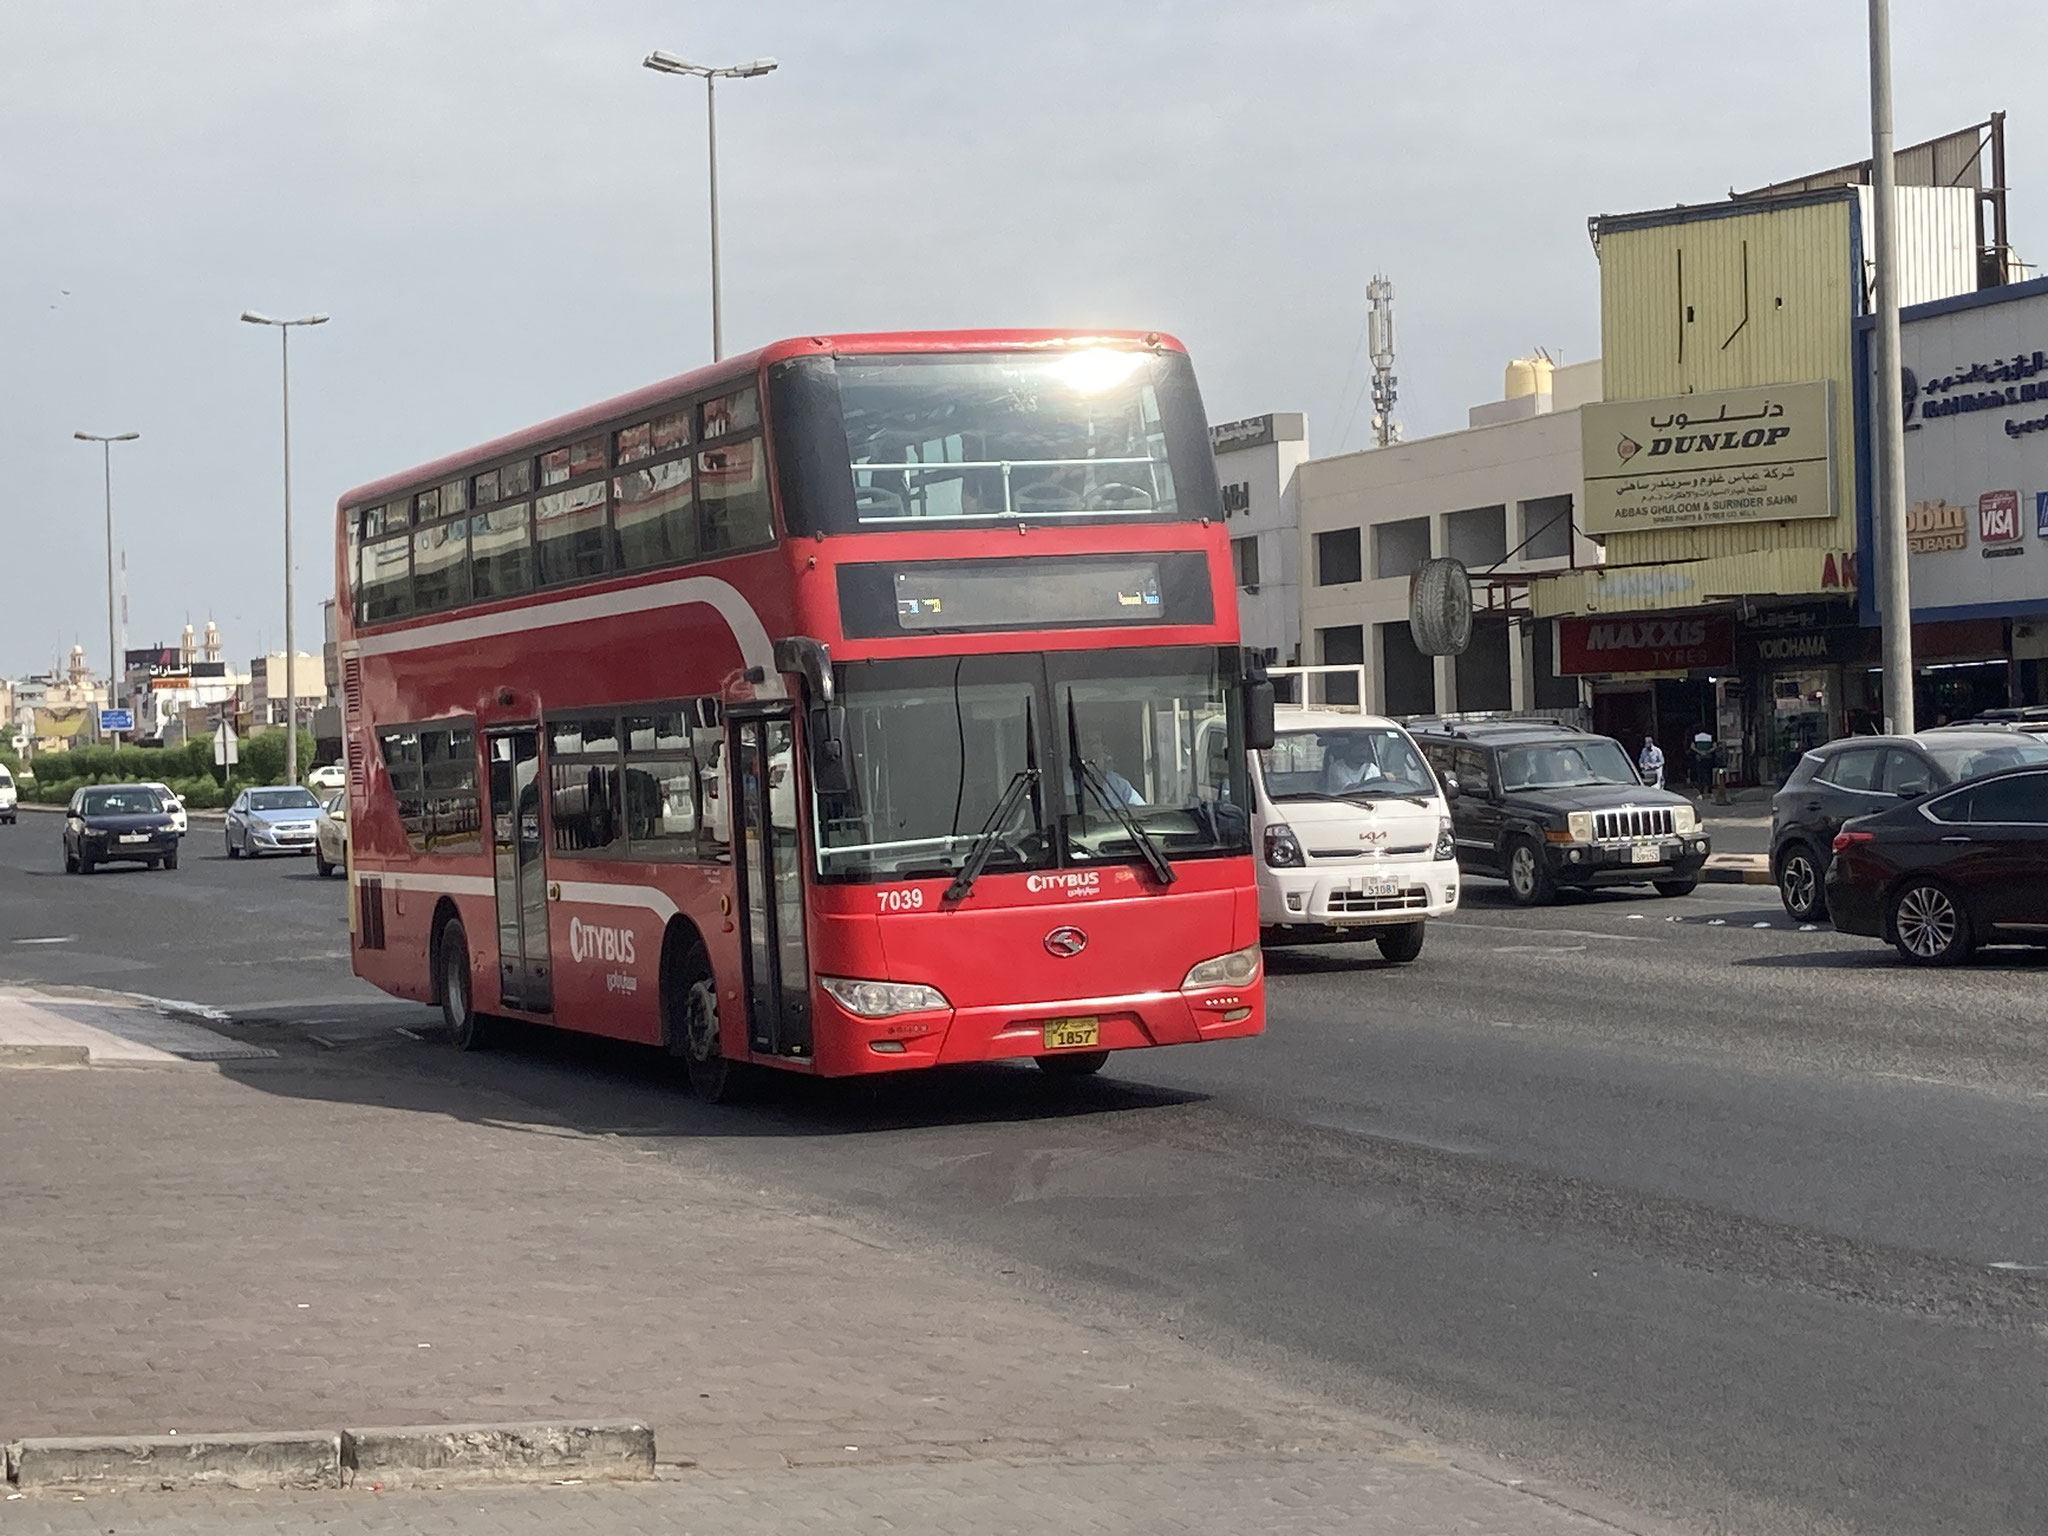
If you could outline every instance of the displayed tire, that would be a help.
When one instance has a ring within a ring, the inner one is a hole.
[[[1917,879],[1902,886],[1892,897],[1889,910],[1889,931],[1902,957],[1910,964],[1934,966],[1958,964],[1969,956],[1975,944],[1967,913],[1950,889],[1933,880]]]
[[[1699,883],[1698,878],[1681,878],[1654,881],[1652,885],[1661,898],[1680,898],[1691,894],[1696,890]]]
[[[1469,647],[1472,631],[1472,600],[1469,573],[1461,561],[1443,557],[1426,560],[1413,575],[1410,596],[1410,623],[1414,645],[1425,655],[1460,655]]]
[[[453,1044],[460,1050],[471,1051],[483,1048],[487,1041],[486,1023],[474,1008],[472,975],[465,928],[459,919],[451,919],[442,929],[436,946],[435,961],[444,1018]]]
[[[1375,939],[1385,960],[1395,963],[1406,963],[1415,960],[1423,950],[1427,925],[1421,920],[1409,923],[1389,926],[1378,930]]]
[[[1518,905],[1531,906],[1547,905],[1555,899],[1555,885],[1541,849],[1532,839],[1525,836],[1514,839],[1509,843],[1506,872],[1510,896]]]
[[[1779,857],[1776,880],[1782,904],[1788,915],[1800,922],[1814,922],[1826,919],[1827,905],[1823,873],[1818,857],[1804,841],[1788,844]]]
[[[1076,1078],[1096,1074],[1106,1065],[1110,1053],[1106,1051],[1093,1051],[1038,1056],[1034,1059],[1040,1070],[1049,1076],[1060,1078]]]

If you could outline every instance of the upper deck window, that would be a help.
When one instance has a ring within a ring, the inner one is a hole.
[[[1112,346],[1022,354],[924,354],[796,360],[771,370],[785,516],[793,532],[842,532],[943,522],[1084,522],[1134,518],[1189,519],[1222,515],[1202,406],[1184,354]]]

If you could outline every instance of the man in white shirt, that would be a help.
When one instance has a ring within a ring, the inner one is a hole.
[[[1646,734],[1638,761],[1639,774],[1645,784],[1654,788],[1664,788],[1665,755],[1654,738]]]

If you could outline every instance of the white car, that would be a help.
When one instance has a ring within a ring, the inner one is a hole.
[[[1422,950],[1426,920],[1456,911],[1460,880],[1451,820],[1439,783],[1414,739],[1394,720],[1337,709],[1313,710],[1282,707],[1276,711],[1276,745],[1249,755],[1262,940],[1266,945],[1374,940],[1388,961],[1409,962]]]
[[[346,874],[347,798],[345,791],[338,791],[323,797],[320,816],[315,825],[315,871],[324,878],[337,872]]]
[[[306,785],[317,793],[324,794],[331,791],[345,790],[347,786],[346,769],[342,763],[337,762],[312,769],[306,776]]]
[[[0,765],[0,822],[11,824],[16,822],[18,796],[16,787],[9,771],[4,765]]]
[[[187,808],[181,797],[175,794],[167,784],[160,782],[147,782],[144,787],[154,790],[162,801],[165,809],[172,817],[174,830],[181,838],[188,831],[188,817]]]

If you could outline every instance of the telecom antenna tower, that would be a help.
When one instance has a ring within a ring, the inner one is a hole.
[[[1392,371],[1395,354],[1395,340],[1393,306],[1394,286],[1386,276],[1376,274],[1365,289],[1369,304],[1368,339],[1373,372],[1371,397],[1374,408],[1372,423],[1377,446],[1384,447],[1400,440],[1400,428],[1393,416],[1398,380]]]

